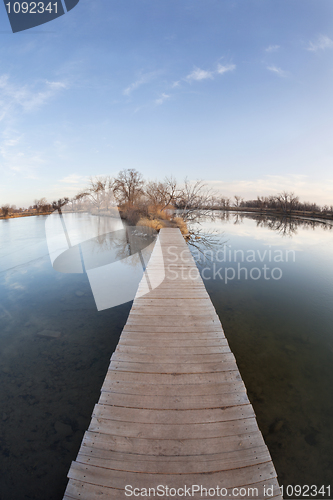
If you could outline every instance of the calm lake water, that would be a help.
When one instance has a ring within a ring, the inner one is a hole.
[[[207,219],[200,226],[202,236],[191,249],[205,280],[205,284],[222,322],[227,338],[234,353],[282,485],[302,485],[333,486],[333,390],[333,230],[329,224],[301,222],[294,221],[290,224],[220,213],[213,222]],[[97,401],[109,362],[130,309],[132,302],[98,311],[87,273],[60,273],[52,267],[45,235],[45,216],[0,221],[0,500],[61,500],[67,481],[66,477],[71,461],[75,459],[84,432],[88,427],[93,407]],[[140,259],[132,264],[133,274],[138,272]],[[330,498],[327,493],[317,498]]]

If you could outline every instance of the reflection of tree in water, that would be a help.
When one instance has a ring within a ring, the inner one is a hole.
[[[195,249],[197,254],[195,258],[196,263],[199,264],[211,259],[213,262],[213,257],[214,253],[227,243],[227,241],[222,241],[222,235],[218,234],[216,230],[212,231],[207,231],[203,232],[203,230],[199,228],[195,225],[190,229],[189,233],[189,237],[187,238],[187,242],[193,251]]]
[[[333,224],[325,220],[311,219],[305,219],[281,216],[281,217],[257,214],[232,212],[228,211],[217,211],[209,213],[209,217],[199,217],[197,224],[190,225],[188,242],[191,248],[196,250],[199,257],[196,261],[199,265],[202,259],[209,260],[209,254],[213,255],[213,251],[220,250],[227,242],[227,240],[222,241],[221,234],[217,234],[217,231],[204,231],[199,227],[201,222],[206,221],[211,221],[220,220],[228,222],[232,222],[236,225],[243,223],[245,217],[256,221],[258,227],[264,227],[278,233],[284,237],[291,237],[297,234],[298,228],[313,230],[318,227],[324,230],[329,231],[333,229]]]
[[[311,219],[301,219],[289,217],[260,216],[247,215],[247,217],[257,221],[257,227],[264,227],[272,230],[284,236],[291,237],[297,234],[298,228],[305,229],[310,229],[314,230],[316,227],[320,227],[325,230],[332,230],[333,225],[323,220],[323,221]]]
[[[269,218],[265,217],[260,219],[256,218],[255,219],[257,223],[257,227],[264,227],[274,231],[284,236],[292,237],[293,235],[297,234],[298,222],[296,219],[292,219],[284,217],[280,218]]]
[[[235,225],[243,223],[244,218],[248,218],[256,221],[258,227],[264,227],[276,232],[284,236],[292,237],[292,236],[297,234],[298,228],[314,230],[316,227],[320,227],[324,230],[333,230],[333,225],[329,221],[316,219],[311,219],[291,217],[259,214],[249,213],[238,213],[227,211],[220,211],[222,212],[217,212],[215,218],[219,220],[231,222],[232,221]]]
[[[124,261],[125,264],[135,267],[140,263],[144,269],[148,262],[145,262],[142,253],[142,251],[156,239],[157,233],[154,229],[142,226],[136,227],[127,226],[125,229],[123,241],[118,244],[116,251],[117,260],[125,258],[123,256],[131,257]]]
[[[86,250],[89,254],[90,259],[95,255],[97,263],[100,257],[103,256],[106,264],[122,260],[123,264],[135,267],[141,263],[144,267],[147,263],[143,262],[142,250],[151,244],[156,237],[156,231],[140,226],[141,228],[125,226],[123,229],[99,235],[86,243]]]
[[[234,225],[242,224],[244,219],[245,218],[247,214],[240,212],[220,211],[222,212],[217,212],[215,215],[215,219],[217,219],[223,221],[232,221]]]
[[[244,220],[245,215],[240,213],[237,213],[233,214],[233,224],[235,225],[242,224],[243,222],[243,218]]]

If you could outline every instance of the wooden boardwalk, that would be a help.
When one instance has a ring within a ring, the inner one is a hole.
[[[275,469],[259,428],[243,382],[214,308],[186,244],[178,229],[162,229],[137,294],[102,387],[100,399],[94,410],[89,428],[85,434],[77,457],[68,474],[69,480],[64,499],[97,500],[135,498],[150,498],[159,497],[164,499],[177,498],[281,499]],[[154,283],[162,283],[152,290]]]

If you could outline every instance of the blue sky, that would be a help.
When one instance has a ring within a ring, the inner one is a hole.
[[[288,190],[294,191],[304,200],[333,204],[333,1],[327,0],[80,0],[78,6],[65,15],[45,25],[12,35],[4,6],[0,5],[0,202],[28,206],[36,198],[47,197],[49,201],[60,196],[71,196],[87,184],[88,176],[114,174],[125,168],[135,168],[152,180],[173,174],[178,179],[202,179],[225,195],[239,194],[248,198]]]

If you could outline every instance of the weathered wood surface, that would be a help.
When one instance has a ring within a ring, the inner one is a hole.
[[[90,425],[83,439],[76,461],[72,463],[68,476],[69,482],[63,500],[101,500],[130,498],[129,492],[138,488],[136,497],[153,497],[159,485],[163,487],[161,498],[168,499],[186,497],[206,499],[210,498],[282,499],[273,463],[258,426],[234,357],[230,350],[219,319],[204,286],[192,257],[178,229],[162,229],[144,277],[140,284],[129,316],[110,364],[101,392],[100,400],[94,409]],[[207,490],[192,491],[192,484]],[[190,488],[189,493],[181,489],[186,486]],[[170,488],[180,489],[178,493]]]

